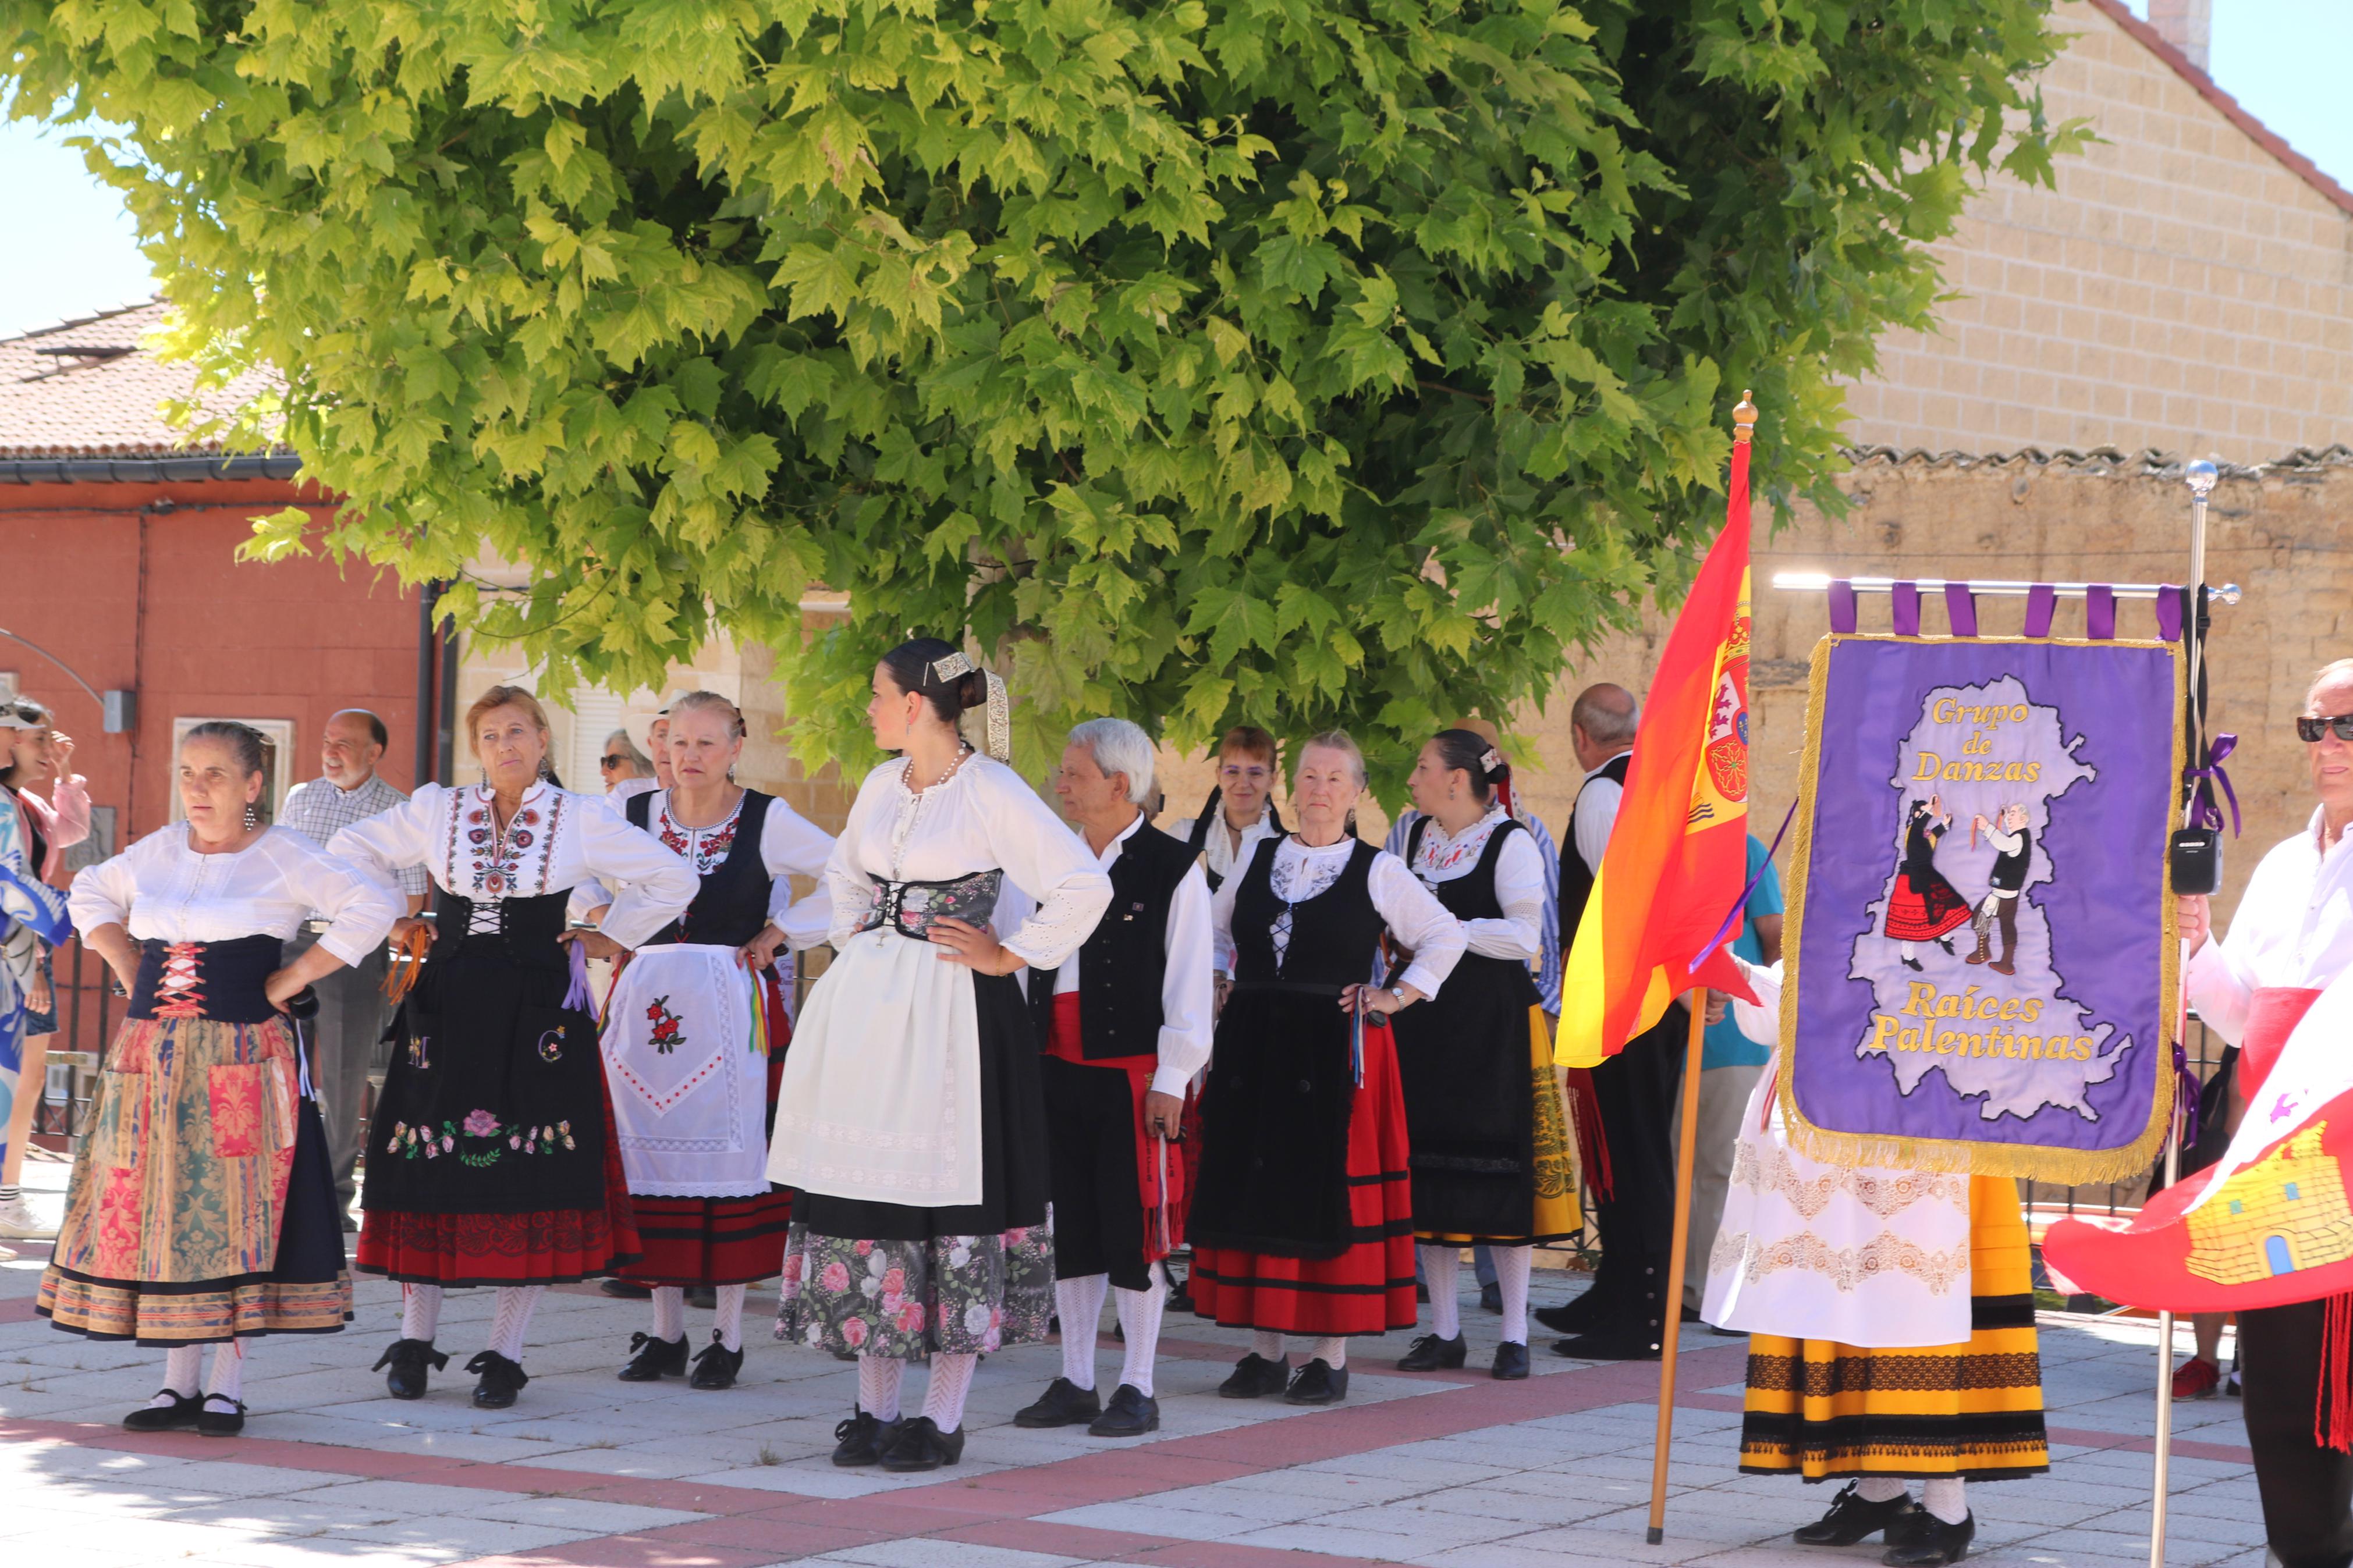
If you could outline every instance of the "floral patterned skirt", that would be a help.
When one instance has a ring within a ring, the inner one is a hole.
[[[292,1035],[282,1022],[127,1018],[108,1054],[82,1157],[77,1161],[53,1260],[43,1274],[36,1310],[67,1332],[157,1345],[195,1344],[269,1333],[337,1331],[349,1317],[352,1299],[323,1132],[315,1103],[301,1095]]]
[[[1045,1339],[1053,1310],[1054,1257],[1047,1204],[1050,1168],[1038,1042],[1018,982],[1009,977],[975,976],[982,1132],[982,1200],[976,1205],[930,1208],[842,1198],[814,1191],[797,1192],[785,1258],[777,1339],[819,1348],[905,1360],[991,1351]]]

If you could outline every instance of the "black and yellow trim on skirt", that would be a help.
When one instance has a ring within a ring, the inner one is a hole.
[[[1972,1333],[1963,1343],[1905,1349],[1862,1349],[1833,1342],[1757,1335],[1751,1339],[1740,1468],[1746,1474],[1799,1474],[1810,1480],[1864,1477],[1994,1480],[2041,1474],[2049,1465],[2028,1237],[2012,1179],[1978,1176],[1971,1184]]]

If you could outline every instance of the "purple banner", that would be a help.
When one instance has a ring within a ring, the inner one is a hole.
[[[1825,639],[1813,662],[1811,774],[1803,781],[1787,947],[1796,969],[1785,989],[1785,1101],[1802,1142],[1819,1156],[2079,1182],[2113,1179],[2146,1164],[2168,1117],[2173,939],[2165,873],[2179,729],[2177,649],[2162,645],[1841,637]]]

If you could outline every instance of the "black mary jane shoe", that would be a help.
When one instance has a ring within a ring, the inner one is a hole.
[[[655,1382],[665,1376],[686,1376],[688,1364],[687,1341],[683,1333],[676,1341],[665,1341],[642,1331],[632,1333],[630,1343],[631,1358],[617,1375],[619,1380],[638,1383]]]
[[[740,1349],[730,1351],[721,1342],[719,1331],[714,1330],[712,1343],[694,1355],[690,1387],[700,1390],[724,1390],[735,1384],[744,1359],[744,1352]]]
[[[1159,1408],[1155,1397],[1144,1394],[1132,1384],[1122,1384],[1115,1391],[1107,1407],[1087,1428],[1091,1436],[1102,1437],[1126,1437],[1138,1436],[1157,1430],[1160,1425]]]
[[[1902,1531],[1889,1531],[1889,1545],[1880,1561],[1890,1568],[1939,1568],[1960,1562],[1968,1553],[1975,1533],[1973,1511],[1957,1523],[1947,1523],[1922,1508],[1919,1519],[1909,1522]]]
[[[1491,1375],[1494,1380],[1509,1381],[1525,1380],[1530,1376],[1529,1348],[1524,1343],[1503,1342],[1498,1344],[1491,1368]]]
[[[167,1388],[157,1391],[160,1396],[169,1396],[174,1403],[167,1405],[149,1405],[133,1411],[124,1417],[121,1426],[129,1432],[158,1432],[193,1427],[197,1425],[205,1396],[196,1394],[183,1394]]]
[[[1283,1394],[1284,1403],[1303,1405],[1326,1405],[1337,1404],[1345,1399],[1350,1373],[1345,1367],[1334,1368],[1318,1357],[1306,1363],[1292,1379]]]
[[[392,1398],[415,1401],[427,1395],[429,1372],[447,1368],[448,1356],[437,1351],[430,1341],[404,1338],[394,1341],[371,1370],[385,1370],[387,1391]]]
[[[463,1370],[478,1374],[479,1381],[472,1394],[472,1403],[478,1407],[489,1409],[506,1408],[515,1405],[517,1394],[530,1380],[518,1363],[496,1352],[484,1350],[468,1363]]]
[[[1801,1545],[1850,1547],[1882,1531],[1896,1531],[1908,1527],[1911,1516],[1921,1511],[1907,1494],[1883,1501],[1872,1501],[1862,1499],[1857,1483],[1849,1482],[1835,1497],[1822,1518],[1794,1531],[1793,1539]]]
[[[929,1416],[919,1416],[901,1423],[897,1431],[882,1449],[880,1462],[884,1470],[898,1473],[927,1471],[959,1463],[966,1436],[962,1428],[943,1434]]]
[[[1096,1390],[1079,1390],[1069,1379],[1057,1376],[1039,1400],[1015,1413],[1015,1426],[1034,1429],[1056,1428],[1092,1422],[1103,1414],[1103,1405]]]
[[[1431,1332],[1414,1340],[1407,1353],[1397,1363],[1398,1370],[1407,1372],[1424,1372],[1461,1369],[1467,1361],[1467,1341],[1459,1333],[1450,1341]]]
[[[886,1423],[876,1416],[861,1410],[854,1410],[852,1416],[838,1424],[834,1433],[838,1442],[830,1461],[839,1468],[856,1468],[874,1465],[880,1462],[882,1450],[896,1436],[901,1423],[896,1420]]]
[[[1252,1352],[1238,1362],[1234,1371],[1218,1388],[1219,1396],[1232,1399],[1258,1398],[1283,1393],[1291,1374],[1286,1359],[1269,1360]]]
[[[199,1436],[209,1437],[230,1437],[240,1435],[245,1426],[247,1406],[244,1402],[218,1394],[206,1394],[195,1421],[195,1428]]]

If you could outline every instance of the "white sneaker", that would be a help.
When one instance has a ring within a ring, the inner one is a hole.
[[[56,1237],[57,1226],[41,1222],[35,1215],[28,1202],[21,1197],[0,1205],[0,1238],[45,1240]]]

